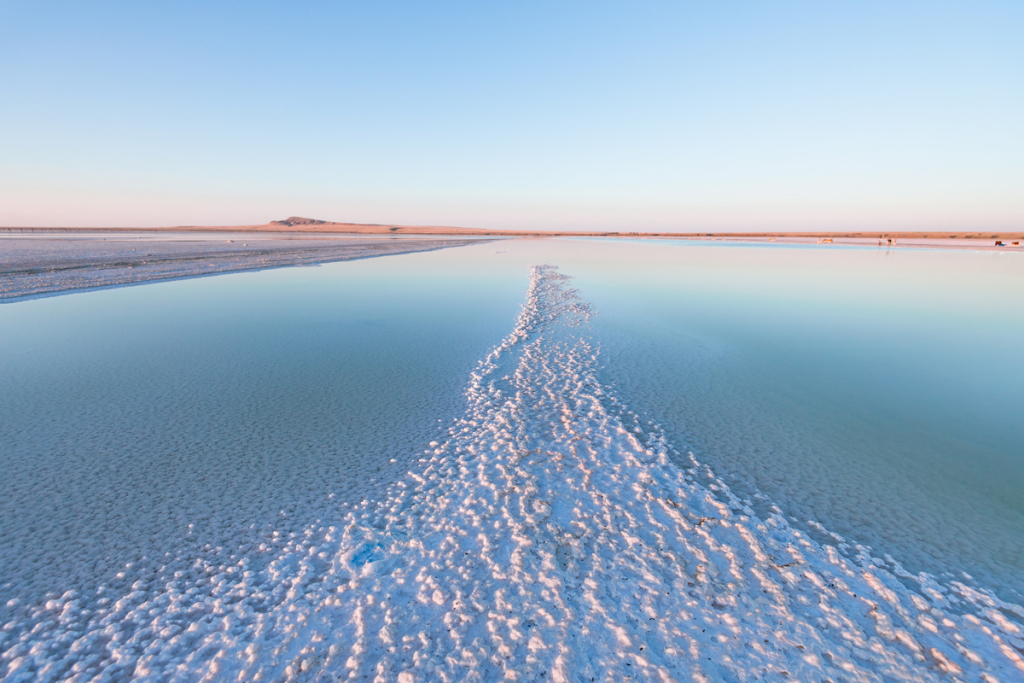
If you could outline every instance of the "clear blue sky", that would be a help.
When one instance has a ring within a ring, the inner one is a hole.
[[[502,228],[635,229],[1024,229],[1024,2],[450,2],[428,3],[382,2],[6,2],[0,3],[0,225],[147,225],[260,223],[294,214],[342,221],[424,223]]]

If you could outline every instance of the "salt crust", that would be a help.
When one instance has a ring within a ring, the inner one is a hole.
[[[233,565],[210,565],[201,559],[160,586],[139,582],[126,592],[66,593],[41,605],[7,605],[18,615],[0,630],[3,681],[214,681],[309,681],[602,680],[1024,681],[1024,609],[964,584],[911,575],[857,545],[852,553],[812,541],[777,513],[760,517],[690,455],[690,467],[679,467],[657,425],[642,425],[598,380],[599,352],[586,336],[589,307],[553,266],[534,267],[526,304],[512,333],[479,366],[468,383],[466,414],[380,502],[362,504],[336,525],[312,525],[254,570],[246,558]]]
[[[118,286],[153,281],[297,265],[309,265],[387,255],[425,251],[470,244],[480,240],[395,239],[382,236],[378,239],[290,240],[257,238],[251,248],[247,243],[237,244],[234,240],[218,241],[203,239],[122,239],[92,235],[71,239],[56,237],[0,238],[0,302],[19,299],[53,295],[74,290]]]

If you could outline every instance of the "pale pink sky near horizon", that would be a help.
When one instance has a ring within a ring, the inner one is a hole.
[[[185,1],[172,5],[68,4],[56,11],[16,0],[0,6],[0,227],[141,227],[260,224],[294,215],[344,222],[447,225],[496,229],[678,231],[849,230],[1024,230],[1024,3],[865,2],[847,6],[795,1],[714,7],[701,3],[550,3],[484,7],[455,1],[425,7],[403,1],[387,7],[322,3],[246,6]]]
[[[979,209],[974,203],[951,198],[940,204],[928,201],[876,203],[854,201],[807,203],[735,202],[731,204],[658,206],[652,202],[626,205],[586,203],[573,206],[555,202],[536,204],[502,202],[353,200],[348,202],[303,198],[293,201],[262,197],[205,197],[144,194],[133,195],[68,192],[59,202],[26,195],[5,200],[0,207],[0,227],[167,227],[191,225],[229,226],[266,223],[295,215],[338,222],[452,226],[489,229],[705,231],[822,230],[1024,230],[1024,201]]]

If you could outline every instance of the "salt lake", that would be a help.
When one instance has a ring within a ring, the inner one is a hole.
[[[105,673],[188,681],[200,676],[316,678],[385,670],[383,677],[500,679],[508,671],[580,672],[559,662],[559,648],[575,642],[598,677],[623,672],[643,678],[824,675],[917,677],[965,671],[968,678],[1021,676],[1024,618],[1024,362],[1024,253],[634,240],[502,240],[431,252],[78,293],[0,305],[0,614],[5,680],[89,680]],[[762,594],[789,606],[782,621],[797,624],[784,639],[760,620]],[[858,600],[873,590],[884,624],[863,627]],[[497,618],[504,603],[535,622],[535,637]],[[843,619],[864,629],[862,643],[826,636]],[[676,522],[643,506],[656,498],[690,511]],[[363,617],[415,584],[408,604]],[[650,608],[665,630],[630,621],[628,614]],[[392,634],[367,643],[367,629],[398,622]],[[835,611],[811,614],[795,606],[830,600]],[[833,571],[844,587],[814,588]],[[606,597],[582,599],[589,579]],[[654,531],[678,523],[677,541]],[[792,575],[784,551],[808,571]],[[663,604],[644,603],[643,592],[667,596]],[[474,594],[484,617],[463,610]],[[572,469],[582,441],[592,454]],[[525,587],[556,582],[548,596]],[[559,537],[578,526],[583,542]],[[706,533],[699,552],[685,539]]]

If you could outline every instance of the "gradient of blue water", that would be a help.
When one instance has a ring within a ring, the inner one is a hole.
[[[777,505],[804,527],[810,519],[854,541],[870,544],[878,555],[890,554],[907,568],[962,580],[962,571],[1020,603],[1024,583],[1024,305],[1024,254],[954,251],[650,243],[621,247],[608,257],[597,249],[577,267],[579,286],[602,313],[594,322],[606,353],[606,374],[630,405],[662,424],[677,447],[691,449],[739,492],[764,506]]]
[[[442,267],[427,253],[159,283],[17,302],[0,307],[0,607],[13,596],[31,602],[48,593],[112,583],[125,568],[142,573],[216,551],[242,555],[277,532],[286,535],[373,493],[400,474],[462,407],[461,396],[469,372],[507,330],[522,301],[524,273],[510,269],[505,279],[468,263],[455,271]]]
[[[809,519],[903,563],[908,569],[952,576],[964,571],[1019,602],[1024,587],[1024,308],[1024,254],[714,244],[659,241],[539,240],[495,243],[322,266],[238,274],[63,296],[0,306],[0,457],[6,483],[0,511],[0,554],[7,595],[103,581],[134,556],[181,551],[180,536],[189,523],[196,547],[257,542],[261,525],[279,525],[282,514],[295,529],[338,504],[368,496],[399,475],[461,406],[460,394],[476,361],[509,331],[526,287],[528,264],[558,264],[598,311],[592,332],[603,348],[604,376],[633,410],[661,424],[677,448],[691,450],[757,507],[777,506],[803,526]]]

